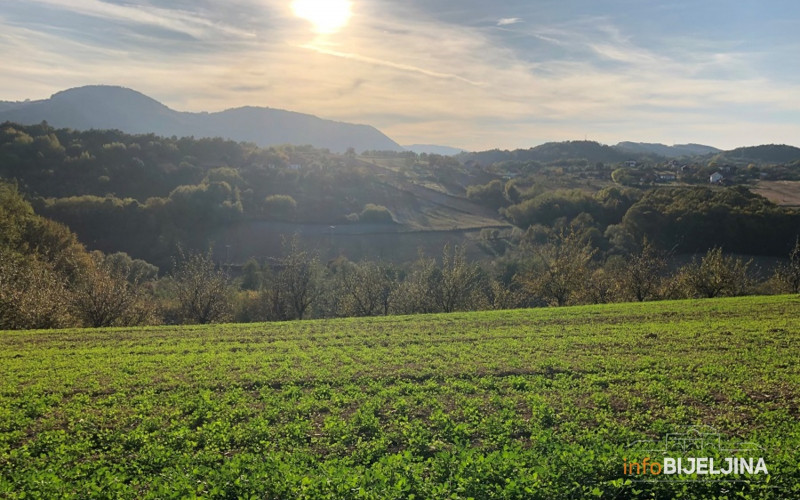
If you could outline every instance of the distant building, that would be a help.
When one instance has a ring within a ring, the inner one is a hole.
[[[724,179],[724,176],[719,172],[714,172],[710,177],[710,183],[713,184],[717,184],[721,183]]]
[[[676,174],[671,172],[661,172],[657,174],[657,176],[658,180],[662,182],[672,182],[676,180],[677,178]]]
[[[631,161],[626,161],[625,164],[628,167],[632,168],[637,166],[637,161],[633,160],[629,160]]]

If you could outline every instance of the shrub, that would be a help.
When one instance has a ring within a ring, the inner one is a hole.
[[[288,195],[272,195],[265,198],[263,206],[265,215],[271,218],[282,220],[291,219],[295,214],[297,207],[297,203],[294,198]]]
[[[359,215],[359,221],[363,223],[384,224],[390,224],[395,222],[392,214],[385,206],[368,203]]]

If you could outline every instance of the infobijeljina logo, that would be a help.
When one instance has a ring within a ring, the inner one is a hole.
[[[637,482],[670,481],[674,482],[711,481],[751,481],[760,477],[766,479],[769,474],[768,464],[763,456],[761,447],[756,444],[748,442],[739,442],[731,444],[723,444],[722,436],[713,428],[708,426],[689,427],[685,432],[669,433],[660,441],[637,441],[630,445],[631,456],[623,459],[622,467],[625,476]]]

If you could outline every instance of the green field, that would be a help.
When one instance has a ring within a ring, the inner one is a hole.
[[[800,296],[631,304],[424,316],[192,327],[22,332],[0,332],[0,497],[11,498],[424,498],[626,498],[633,497],[800,498]],[[623,459],[643,458],[629,448],[634,440],[656,439],[691,425],[712,425],[727,442],[749,441],[759,445],[770,475],[736,477],[737,481],[674,482],[664,477],[649,483],[623,473]]]

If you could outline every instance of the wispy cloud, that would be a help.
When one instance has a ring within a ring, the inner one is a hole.
[[[446,15],[435,16],[425,10],[426,3],[401,3],[376,0],[353,2],[353,16],[347,28],[326,37],[316,37],[304,22],[293,17],[288,2],[280,0],[235,0],[231,2],[146,0],[112,3],[95,0],[7,0],[12,7],[0,12],[0,49],[4,55],[4,70],[0,75],[1,99],[40,98],[67,87],[93,83],[108,83],[136,88],[179,110],[212,111],[240,105],[265,105],[316,114],[328,118],[374,124],[400,142],[439,142],[472,149],[529,146],[539,142],[588,136],[601,141],[638,140],[673,142],[705,141],[720,146],[754,140],[753,133],[763,133],[768,143],[800,136],[800,82],[777,79],[757,70],[765,55],[743,50],[740,46],[678,34],[662,47],[646,43],[614,16],[587,16],[556,23],[540,21],[532,10],[498,20],[482,12],[475,22],[454,22]],[[778,111],[791,118],[778,126],[769,115]],[[454,0],[453,7],[463,19],[467,13]]]
[[[524,22],[523,19],[516,17],[512,17],[514,18],[502,18],[497,21],[496,25],[499,26],[507,26],[516,24]]]
[[[448,79],[457,80],[472,85],[479,86],[484,85],[480,82],[471,80],[455,74],[439,72],[407,64],[398,63],[390,60],[386,60],[357,54],[338,51],[320,45],[312,44],[301,45],[302,48],[312,50],[318,53],[361,62],[371,65],[381,66],[399,70],[405,72],[411,72],[438,79]]]

